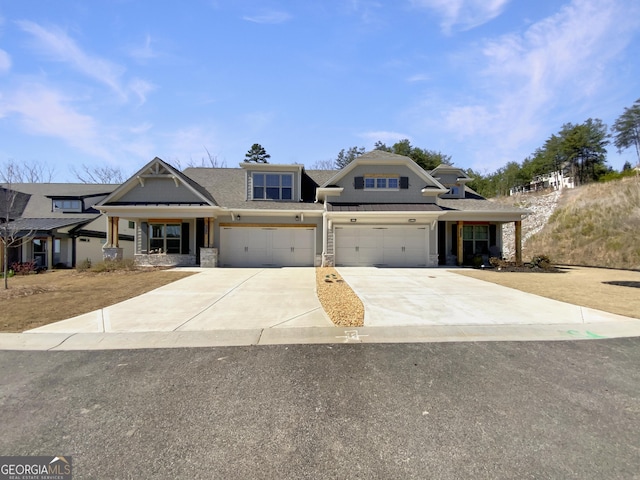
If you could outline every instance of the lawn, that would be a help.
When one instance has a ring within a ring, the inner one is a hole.
[[[560,267],[560,273],[504,272],[493,270],[453,270],[459,274],[494,283],[526,292],[582,306],[617,314],[640,319],[640,287],[640,272],[632,271],[597,268],[577,267]],[[606,282],[618,282],[622,285],[611,284]]]
[[[20,332],[96,310],[128,299],[193,274],[194,273],[169,270],[120,270],[99,273],[89,272],[78,272],[74,270],[55,270],[38,274],[18,275],[8,279],[9,289],[4,290],[4,278],[0,292],[0,332]]]

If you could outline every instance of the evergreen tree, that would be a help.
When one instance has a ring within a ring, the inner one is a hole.
[[[254,143],[250,150],[246,153],[244,162],[267,163],[269,158],[271,157],[266,151],[260,144]]]

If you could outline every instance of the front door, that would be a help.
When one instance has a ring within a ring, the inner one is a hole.
[[[35,238],[33,241],[33,259],[35,262],[37,268],[46,268],[48,264],[47,259],[47,238]]]

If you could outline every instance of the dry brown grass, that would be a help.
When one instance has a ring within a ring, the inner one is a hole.
[[[333,322],[335,324],[339,326],[364,326],[364,307],[361,301],[346,282],[342,278],[333,267],[318,267],[316,270],[316,275],[317,295],[325,311]]]
[[[69,318],[120,302],[193,274],[189,272],[180,272],[168,270],[141,270],[137,271],[123,270],[101,273],[84,272],[80,273],[73,270],[56,270],[35,275],[15,276],[9,279],[9,290],[0,289],[0,300],[2,307],[0,311],[0,332],[19,332]]]
[[[542,253],[550,256],[554,262],[564,264],[598,266],[617,268],[640,269],[640,241],[638,237],[640,230],[640,184],[634,176],[611,182],[586,185],[576,189],[564,191],[559,205],[542,231],[529,239],[524,246],[522,253],[526,256]]]
[[[640,319],[640,288],[625,286],[612,285],[604,283],[612,281],[633,282],[640,284],[640,272],[597,268],[575,267],[562,268],[563,273],[544,273],[502,272],[491,270],[454,270],[459,274],[509,287],[530,293],[582,306],[617,314]]]

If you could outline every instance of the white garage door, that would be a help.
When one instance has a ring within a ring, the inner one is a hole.
[[[428,235],[426,227],[419,226],[411,227],[379,226],[363,227],[347,226],[343,227],[335,226],[335,261],[337,266],[378,266],[401,267],[423,267],[427,265]]]
[[[220,227],[220,260],[221,266],[234,267],[268,267],[291,266],[314,266],[314,256],[315,228],[256,227]]]

